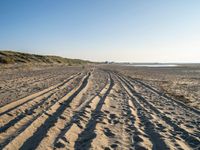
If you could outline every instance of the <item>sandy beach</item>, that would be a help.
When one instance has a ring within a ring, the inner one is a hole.
[[[200,149],[200,135],[199,84],[200,80],[198,75],[200,68],[196,67],[181,67],[177,73],[174,68],[165,68],[145,69],[141,67],[129,67],[114,65],[90,65],[83,67],[69,67],[62,65],[48,65],[50,66],[20,67],[14,70],[11,66],[6,68],[2,67],[0,74],[0,78],[1,82],[0,87],[0,149],[19,149],[23,150],[32,149],[78,149],[94,149],[117,150],[134,149],[139,150],[152,149],[156,150],[167,149]],[[184,90],[178,87],[181,83],[186,85],[189,96]],[[170,81],[177,84],[171,84],[167,82]],[[192,93],[190,88],[194,88]],[[197,74],[193,74],[195,70]],[[183,96],[175,96],[179,94]]]

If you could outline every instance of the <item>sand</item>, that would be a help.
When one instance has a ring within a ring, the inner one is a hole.
[[[0,93],[1,102],[0,113],[0,149],[7,149],[11,150],[18,149],[24,150],[31,149],[36,149],[40,150],[49,149],[70,149],[85,150],[90,149],[109,150],[130,150],[144,150],[187,149],[200,149],[200,113],[199,108],[178,99],[168,94],[164,94],[159,85],[156,83],[149,82],[147,77],[136,74],[131,70],[124,67],[108,65],[94,65],[83,68],[79,67],[55,66],[11,69],[11,67],[0,71],[1,86]]]

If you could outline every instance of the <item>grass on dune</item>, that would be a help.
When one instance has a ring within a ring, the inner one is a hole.
[[[90,63],[89,61],[88,61],[77,59],[64,58],[59,56],[52,56],[40,55],[24,53],[12,51],[0,51],[0,64],[7,64],[24,63],[38,63],[55,64],[66,64],[70,66],[73,65],[78,65]]]

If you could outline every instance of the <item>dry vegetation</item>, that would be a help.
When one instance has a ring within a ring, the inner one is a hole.
[[[49,64],[66,64],[70,66],[73,65],[77,65],[89,63],[89,61],[87,61],[76,59],[63,58],[58,56],[48,56],[38,55],[23,53],[11,51],[0,51],[0,63],[5,64],[25,63],[35,63],[33,64],[37,63],[42,64],[40,63]]]

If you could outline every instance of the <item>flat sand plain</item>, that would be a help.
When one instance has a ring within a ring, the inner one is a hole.
[[[161,150],[170,149],[174,150],[185,149],[200,149],[200,82],[200,67],[196,66],[164,68],[128,67],[116,65],[99,65],[76,67],[68,67],[63,65],[27,66],[1,66],[0,72],[0,149],[7,149],[11,150],[18,149],[24,150],[35,149],[68,149],[85,150],[89,149],[100,150],[127,150],[144,150],[148,149]]]

